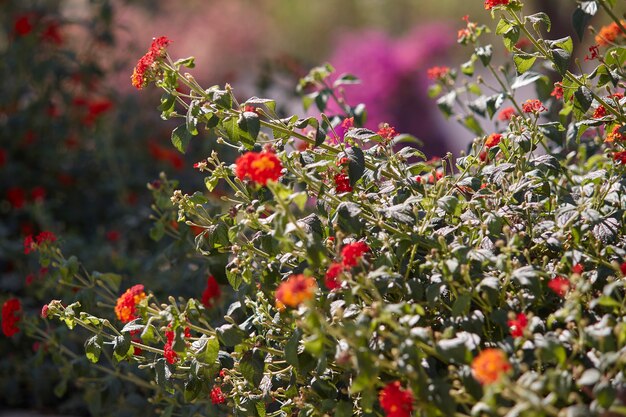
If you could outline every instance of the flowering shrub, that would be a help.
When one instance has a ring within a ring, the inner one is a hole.
[[[225,160],[214,152],[196,165],[209,192],[221,184],[232,190],[217,203],[200,191],[185,194],[164,176],[154,185],[156,222],[161,228],[175,211],[177,220],[198,228],[194,246],[214,274],[224,274],[230,290],[213,289],[208,296],[158,298],[148,287],[134,286],[116,298],[115,278],[81,272],[75,260],[66,260],[54,240],[35,247],[41,259],[66,282],[87,282],[104,310],[97,313],[78,300],[72,303],[50,302],[41,315],[93,333],[85,344],[86,357],[96,365],[107,357],[120,363],[120,376],[149,390],[168,416],[177,408],[207,414],[218,410],[244,416],[328,415],[449,416],[548,415],[552,416],[623,415],[626,409],[623,351],[626,345],[624,277],[626,270],[624,151],[624,48],[618,35],[609,44],[591,48],[598,66],[589,73],[572,73],[572,39],[547,39],[551,21],[543,12],[526,16],[518,0],[486,0],[484,6],[497,21],[496,29],[514,63],[497,69],[492,64],[494,46],[482,44],[487,29],[468,19],[458,41],[474,48],[472,58],[458,70],[433,71],[433,93],[441,110],[460,119],[477,137],[462,157],[425,161],[422,152],[403,144],[411,139],[382,124],[379,131],[363,128],[365,113],[335,95],[333,89],[355,80],[347,74],[330,86],[331,66],[316,68],[299,84],[309,102],[324,107],[330,96],[340,103],[345,115],[301,118],[277,114],[275,101],[263,98],[237,99],[230,86],[203,88],[183,68],[193,66],[192,58],[173,60],[162,47],[142,76],[141,87],[153,83],[164,91],[160,107],[163,119],[181,119],[171,136],[174,147],[184,154],[203,128],[216,132],[219,141],[239,150],[240,158]],[[582,2],[574,17],[578,37],[599,6],[626,33],[609,0]],[[494,77],[477,84],[460,77],[471,77],[478,62]],[[516,90],[534,84],[537,96],[521,103]],[[152,384],[127,371],[126,362],[137,364]],[[210,263],[215,255],[227,256],[226,265]],[[480,124],[497,116],[495,131]],[[593,118],[599,105],[607,110],[601,118]],[[555,87],[547,75],[560,79]],[[530,46],[517,46],[524,38]]]

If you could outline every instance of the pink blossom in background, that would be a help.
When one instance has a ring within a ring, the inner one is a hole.
[[[447,63],[445,54],[455,43],[454,35],[447,25],[441,24],[432,24],[418,27],[402,37],[395,39],[379,31],[366,31],[358,33],[349,33],[341,35],[336,43],[336,48],[328,60],[335,68],[337,77],[344,73],[352,73],[363,81],[358,86],[345,86],[345,97],[349,104],[365,103],[368,113],[366,127],[376,131],[381,123],[386,122],[395,127],[398,132],[412,134],[424,141],[424,151],[430,155],[440,155],[447,151],[446,138],[435,119],[438,111],[433,100],[427,96],[427,89],[431,82],[426,78],[426,69],[434,65],[441,65]],[[331,102],[330,111],[339,113],[339,108]]]

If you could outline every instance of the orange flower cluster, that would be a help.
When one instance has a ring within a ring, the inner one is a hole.
[[[490,10],[494,7],[502,5],[508,5],[510,0],[485,0],[484,5],[484,6],[486,10]]]
[[[488,348],[479,353],[472,362],[471,367],[475,379],[482,384],[491,384],[499,380],[502,375],[509,372],[512,368],[506,357],[506,355],[502,350],[494,348]]]
[[[139,284],[126,290],[126,292],[119,297],[114,310],[118,319],[124,323],[129,322],[137,318],[136,313],[136,305],[146,298],[143,285]]]
[[[595,38],[596,43],[601,46],[605,46],[616,42],[620,38],[626,38],[626,33],[623,32],[620,26],[616,21],[610,24],[602,27]],[[626,21],[622,19],[621,24],[622,26],[626,26]]]
[[[501,134],[495,133],[490,134],[485,141],[485,146],[486,148],[490,148],[496,146],[500,143],[502,136]]]
[[[135,68],[131,77],[132,85],[138,89],[142,89],[149,82],[149,72],[153,70],[155,62],[165,56],[165,49],[171,42],[167,37],[163,36],[158,38],[154,38],[150,48],[146,54],[139,60]]]
[[[298,306],[303,302],[312,298],[313,298],[316,286],[315,280],[302,274],[297,275],[293,275],[286,281],[280,284],[275,295],[277,308],[282,311],[287,306],[294,308]]]
[[[522,104],[522,109],[524,113],[538,113],[542,112],[547,111],[547,108],[543,105],[541,101],[536,99],[530,99],[528,100]]]
[[[626,141],[626,131],[623,133],[620,132],[620,129],[624,128],[624,126],[616,125],[606,137],[605,142],[611,143],[616,142]]]
[[[431,80],[440,80],[445,78],[450,72],[450,68],[446,66],[434,66],[436,67],[429,68],[427,71],[427,77]]]
[[[241,156],[236,161],[236,174],[239,179],[249,178],[252,181],[264,186],[269,180],[276,181],[280,178],[282,169],[283,168],[281,162],[273,152],[265,151],[261,152],[248,152]]]
[[[379,402],[386,414],[386,417],[410,417],[413,410],[413,402],[414,400],[412,392],[408,389],[402,389],[400,381],[395,381],[387,384],[379,393]]]
[[[498,116],[498,120],[503,121],[509,121],[516,113],[514,108],[512,107],[507,107],[503,109],[502,109]]]

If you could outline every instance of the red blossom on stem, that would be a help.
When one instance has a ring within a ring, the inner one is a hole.
[[[334,179],[335,185],[335,189],[337,193],[350,192],[354,191],[353,190],[352,186],[350,184],[349,177],[343,172],[336,175],[335,175]]]
[[[558,82],[554,84],[554,88],[550,95],[553,97],[557,100],[561,100],[563,97],[564,92],[563,89],[562,83]]]
[[[325,285],[330,291],[340,288],[341,285],[338,279],[339,273],[340,275],[345,267],[340,263],[333,262],[329,267],[326,273],[325,278]]]
[[[548,281],[548,287],[556,294],[560,297],[563,298],[569,289],[571,285],[570,281],[566,278],[558,276]]]
[[[402,388],[400,381],[395,381],[387,384],[379,393],[379,402],[384,411],[385,411],[386,417],[410,417],[413,410],[413,403],[414,399],[411,391],[407,389]]]
[[[450,68],[446,66],[434,66],[436,67],[432,67],[427,70],[427,76],[429,79],[434,81],[439,80],[443,80],[450,72]]]
[[[498,120],[503,121],[509,121],[516,113],[514,108],[512,107],[507,107],[503,109],[502,109],[499,114],[498,116]]]
[[[377,132],[377,134],[383,138],[384,140],[389,141],[396,137],[398,134],[395,129],[394,127],[387,125],[389,124],[384,124]]]
[[[216,405],[225,403],[226,401],[226,397],[219,386],[215,386],[211,389],[210,396],[212,403]]]
[[[579,264],[575,264],[572,268],[572,273],[579,274],[579,275],[583,273],[584,271],[584,267],[582,264],[578,263]]]
[[[518,337],[522,337],[524,331],[528,324],[527,316],[523,313],[517,314],[515,319],[506,321],[509,327],[511,335],[516,338]]]
[[[146,298],[143,285],[139,284],[127,289],[125,293],[120,296],[117,301],[114,310],[118,319],[124,323],[126,323],[138,318],[136,306],[144,299]]]
[[[540,100],[534,99],[529,99],[522,105],[522,109],[524,113],[538,113],[542,112],[547,111],[547,108],[542,104]]]
[[[502,5],[508,5],[510,0],[485,0],[484,5],[484,6],[486,10],[490,10],[495,7]]]
[[[158,38],[154,38],[150,48],[146,54],[139,60],[135,68],[131,77],[132,85],[138,89],[142,89],[148,82],[150,77],[149,73],[153,70],[154,64],[165,56],[165,49],[171,42],[167,37],[162,36]]]
[[[490,134],[485,141],[485,146],[486,148],[490,148],[496,146],[500,143],[502,136],[501,134],[495,133]]]
[[[212,308],[215,302],[220,298],[221,294],[221,290],[218,283],[212,274],[210,275],[207,280],[206,288],[204,290],[202,294],[201,301],[203,305],[207,308]]]
[[[364,254],[368,253],[370,250],[369,246],[364,242],[355,242],[345,245],[342,249],[341,253],[342,257],[342,263],[345,268],[350,268],[356,266]]]
[[[167,340],[165,344],[163,349],[165,358],[168,363],[173,364],[177,362],[178,355],[173,349],[173,344],[175,337],[174,331],[170,330],[166,330],[165,335]]]
[[[241,180],[248,178],[254,182],[264,186],[270,181],[276,181],[280,178],[283,167],[280,160],[272,151],[265,151],[261,152],[248,152],[236,159],[236,175]]]
[[[18,298],[10,298],[4,302],[1,313],[2,317],[2,330],[5,336],[11,337],[20,331],[17,325],[21,319],[21,304]]]

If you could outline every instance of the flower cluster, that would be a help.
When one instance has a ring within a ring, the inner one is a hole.
[[[236,159],[236,175],[241,180],[248,178],[254,182],[264,186],[270,181],[277,181],[280,177],[283,168],[281,162],[273,152],[267,151],[261,152],[248,152]]]
[[[314,297],[316,286],[315,280],[302,274],[298,275],[293,275],[280,284],[275,294],[277,308],[280,310],[284,310],[285,306],[296,308],[303,302]]]
[[[626,34],[621,28],[626,26],[626,20],[621,20],[619,25],[616,21],[601,28],[595,38],[596,43],[600,46],[605,46],[610,45],[617,42],[621,38],[626,38]]]
[[[212,308],[215,302],[220,298],[221,294],[221,290],[219,285],[213,275],[210,275],[207,280],[206,287],[202,294],[201,299],[202,304],[207,308]]]
[[[489,135],[485,141],[485,146],[486,148],[490,148],[496,146],[500,143],[502,136],[503,135],[498,133],[494,133],[490,135]]]
[[[216,405],[222,404],[226,402],[226,397],[219,386],[214,386],[211,390],[210,394],[211,402]]]
[[[43,231],[33,238],[33,236],[31,235],[26,236],[23,243],[24,249],[24,253],[28,254],[39,249],[43,245],[47,245],[56,241],[57,239],[55,234],[49,231]]]
[[[173,345],[175,337],[175,332],[169,328],[165,332],[166,342],[163,349],[165,358],[168,363],[172,364],[176,363],[178,359],[178,355],[173,349]]]
[[[411,391],[407,389],[402,388],[400,381],[395,381],[387,384],[379,393],[379,402],[384,411],[385,411],[386,417],[410,417],[413,410],[413,403],[414,399]]]
[[[333,290],[340,287],[340,283],[338,279],[339,275],[345,270],[356,266],[364,255],[370,251],[369,246],[364,242],[354,242],[346,245],[342,248],[341,255],[342,259],[341,262],[332,262],[325,275],[325,284],[328,289]]]
[[[11,298],[3,303],[1,315],[2,317],[2,331],[5,336],[10,337],[14,335],[20,331],[17,325],[21,319],[21,303],[19,299],[15,298]]]
[[[450,68],[446,66],[434,66],[436,67],[432,67],[427,70],[427,75],[429,79],[434,81],[438,80],[442,80],[449,75],[450,71]]]
[[[494,348],[487,348],[479,353],[472,361],[471,368],[474,376],[477,381],[484,385],[492,384],[498,381],[501,376],[509,372],[512,368],[507,359],[506,355],[502,350]]]
[[[124,324],[137,318],[137,311],[136,307],[146,296],[143,285],[137,284],[126,290],[127,291],[118,298],[114,310],[118,319]]]
[[[522,104],[522,109],[524,113],[533,113],[538,114],[538,113],[547,111],[547,109],[540,100],[534,99],[528,99],[527,101]]]
[[[561,276],[557,276],[548,282],[548,287],[556,294],[560,297],[564,297],[571,286],[570,281],[566,278]]]
[[[490,10],[495,7],[503,5],[508,5],[510,1],[511,0],[485,0],[484,5],[484,6],[486,10]]]
[[[515,319],[509,320],[507,322],[508,327],[509,325],[511,335],[514,337],[522,337],[525,330],[528,324],[528,319],[525,313],[520,313],[516,315]]]
[[[131,77],[132,85],[138,89],[142,89],[150,81],[151,75],[150,73],[154,71],[154,65],[158,60],[163,58],[166,52],[165,49],[171,42],[167,37],[163,36],[154,39],[149,50],[138,62]]]

